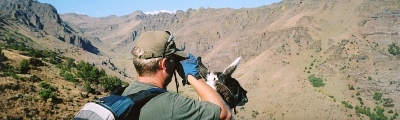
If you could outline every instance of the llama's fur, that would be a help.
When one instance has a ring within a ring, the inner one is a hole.
[[[219,93],[224,100],[225,102],[230,108],[235,110],[235,107],[244,105],[248,100],[246,95],[247,91],[242,88],[239,83],[236,79],[231,77],[232,73],[235,71],[237,66],[240,61],[240,57],[238,58],[234,61],[222,72],[217,72],[211,71],[203,65],[200,56],[197,60],[199,65],[198,67],[200,74],[205,80],[207,84]],[[220,91],[223,90],[225,91]]]

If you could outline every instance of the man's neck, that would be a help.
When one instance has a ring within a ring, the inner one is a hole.
[[[165,89],[162,82],[163,80],[160,78],[155,76],[147,77],[139,76],[137,80],[140,82],[151,84],[160,88],[161,88]]]

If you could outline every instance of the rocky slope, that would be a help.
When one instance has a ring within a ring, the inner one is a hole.
[[[16,19],[20,25],[23,25],[28,28],[30,32],[34,33],[36,38],[42,38],[48,35],[54,36],[57,39],[62,41],[84,49],[92,53],[97,54],[100,52],[96,47],[92,45],[89,39],[93,39],[94,42],[94,38],[86,37],[79,33],[81,32],[76,31],[62,21],[54,7],[48,4],[43,4],[33,0],[2,0],[0,3],[0,10],[2,18],[12,19]]]
[[[118,19],[114,16],[99,18],[82,19],[78,22],[74,20],[78,15],[65,14],[60,17],[67,22],[86,29],[91,29],[91,25],[103,25],[90,22],[88,20],[100,20],[109,21],[114,20],[114,24],[108,23],[108,31],[95,29],[103,35],[94,35],[102,41],[111,42],[110,47],[118,57],[112,57],[117,64],[125,63],[124,67],[129,62],[129,52],[133,43],[132,33],[136,32],[140,34],[150,30],[171,30],[176,37],[175,41],[180,45],[185,45],[186,50],[203,57],[206,64],[212,69],[221,70],[232,60],[239,56],[244,58],[235,75],[249,91],[250,103],[245,106],[242,112],[236,116],[245,119],[253,118],[290,119],[300,118],[309,119],[347,119],[368,118],[367,115],[356,113],[357,110],[346,108],[341,101],[349,102],[353,106],[364,106],[374,109],[377,105],[382,107],[383,103],[372,99],[376,92],[384,94],[382,98],[393,99],[394,107],[385,107],[385,110],[399,111],[398,106],[399,102],[399,70],[400,62],[398,56],[388,53],[389,46],[393,43],[399,45],[398,37],[399,25],[398,21],[400,17],[398,1],[381,1],[359,0],[345,1],[341,0],[325,1],[321,0],[307,1],[285,0],[281,2],[256,8],[228,9],[201,8],[178,11],[174,14],[162,13],[155,15],[148,15],[136,12]],[[324,80],[325,86],[316,88],[311,85],[307,77],[314,75]],[[385,112],[389,117],[394,114]],[[115,26],[125,26],[123,27],[110,27]]]
[[[388,119],[396,119],[399,110],[400,100],[400,82],[398,78],[400,74],[400,56],[389,52],[395,46],[400,46],[399,37],[400,26],[398,22],[400,18],[399,10],[400,6],[399,1],[359,0],[332,0],[328,1],[320,0],[307,1],[301,0],[285,0],[281,2],[255,8],[232,9],[228,8],[220,9],[204,8],[181,10],[174,14],[162,13],[155,15],[148,15],[138,11],[131,14],[119,17],[115,16],[96,18],[75,14],[65,14],[60,16],[65,26],[71,26],[75,32],[96,39],[93,44],[103,55],[97,56],[78,49],[63,48],[58,51],[79,60],[84,60],[104,68],[113,69],[126,81],[134,80],[135,72],[130,59],[130,52],[135,36],[151,30],[170,30],[174,33],[176,43],[197,56],[202,56],[204,64],[214,71],[222,71],[231,61],[240,56],[243,58],[233,77],[237,78],[244,88],[248,91],[249,103],[238,109],[239,113],[234,116],[239,119],[375,119],[377,114],[382,114]],[[178,92],[196,98],[195,93],[190,86],[185,86]],[[323,86],[315,87],[310,80],[316,80],[311,78],[317,78],[323,82]],[[170,89],[174,89],[174,83],[171,83]],[[28,25],[21,21],[18,25]],[[27,32],[23,33],[36,34],[37,32]],[[55,45],[44,45],[51,48]]]

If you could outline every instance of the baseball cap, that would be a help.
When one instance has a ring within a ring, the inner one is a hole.
[[[150,58],[163,57],[174,54],[181,57],[186,58],[189,56],[188,53],[181,50],[177,48],[174,42],[172,33],[169,31],[148,31],[143,34],[137,39],[136,39],[134,44],[134,48],[137,47],[143,50],[143,54],[137,57],[146,59]]]

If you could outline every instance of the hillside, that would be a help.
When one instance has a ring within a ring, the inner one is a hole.
[[[293,119],[297,118],[310,119],[367,119],[368,115],[360,113],[360,106],[373,109],[379,106],[385,109],[385,114],[390,119],[395,113],[388,113],[389,110],[399,111],[399,80],[397,79],[400,74],[398,66],[400,66],[399,56],[388,52],[391,44],[400,46],[398,39],[399,25],[398,21],[400,17],[398,1],[378,1],[360,0],[344,1],[340,0],[328,1],[317,0],[309,1],[283,0],[282,2],[256,8],[228,9],[230,8],[220,9],[207,8],[189,9],[185,11],[178,11],[174,14],[162,13],[155,15],[148,15],[135,12],[129,15],[123,16],[116,20],[116,16],[75,20],[79,15],[65,14],[60,17],[67,22],[85,29],[90,29],[103,35],[92,35],[106,42],[115,41],[108,46],[113,50],[116,57],[112,57],[116,66],[126,66],[129,62],[129,52],[133,43],[132,33],[140,34],[150,30],[170,30],[175,34],[178,46],[185,45],[186,50],[203,57],[208,67],[215,70],[222,70],[230,61],[241,55],[243,59],[234,75],[249,92],[250,102],[239,111],[238,118],[247,119],[260,119],[264,118],[277,119]],[[88,21],[93,19],[107,21],[107,32],[102,29],[92,29],[92,25],[101,25]],[[314,88],[307,78],[313,75],[323,80],[324,86]],[[374,100],[373,95],[383,93],[382,99]],[[383,107],[383,104],[388,105],[395,104],[391,107]],[[353,108],[346,107],[344,103],[350,104]],[[110,20],[115,20],[111,26]]]
[[[44,38],[49,35],[50,35],[61,41],[71,44],[75,46],[80,47],[92,53],[96,54],[100,53],[98,49],[92,45],[89,39],[93,38],[88,38],[83,36],[78,32],[73,29],[62,21],[54,7],[48,4],[42,4],[36,1],[32,0],[2,0],[0,3],[0,12],[2,13],[0,16],[3,19],[15,20],[18,24],[25,27],[34,37],[39,39]],[[59,46],[53,46],[56,48]]]
[[[22,18],[8,19],[2,18],[2,26],[16,36],[20,34],[27,37],[19,36],[18,40],[31,47],[52,50],[57,47],[56,52],[79,61],[83,60],[105,70],[108,74],[118,76],[123,81],[128,82],[135,79],[136,74],[131,62],[130,51],[136,36],[151,30],[170,30],[174,34],[176,43],[197,56],[201,56],[205,65],[213,70],[222,71],[231,61],[240,56],[243,58],[236,71],[233,75],[248,92],[249,102],[243,107],[238,108],[239,113],[234,116],[238,119],[384,119],[399,119],[398,114],[400,110],[400,78],[400,45],[399,36],[400,26],[399,1],[355,0],[332,0],[328,1],[320,0],[307,1],[303,0],[285,0],[281,2],[254,8],[230,9],[199,8],[195,9],[179,10],[174,14],[162,13],[155,15],[148,15],[138,11],[120,17],[112,16],[97,18],[72,13],[60,15],[61,25],[75,31],[77,35],[85,37],[99,51],[97,55],[75,44],[67,44],[56,35],[47,35],[43,37],[34,37],[39,32],[32,32],[31,27]],[[197,98],[191,86],[183,86],[179,92],[190,97]],[[5,79],[3,86],[10,83],[17,84],[16,80],[11,77],[3,75],[0,79]],[[4,54],[8,57],[18,53],[11,50],[4,50]],[[17,93],[18,89],[12,89],[10,93],[2,96],[11,96]],[[71,115],[76,111],[70,110],[64,112]],[[13,66],[18,66],[13,62],[5,61]],[[170,89],[175,90],[174,83],[171,83]],[[27,57],[21,56],[15,62]],[[83,99],[82,103],[94,97]],[[73,106],[68,101],[66,106]],[[49,30],[43,29],[44,34]],[[49,74],[44,70],[42,74]],[[37,88],[38,83],[33,83]],[[59,117],[58,113],[53,114]],[[77,90],[69,86],[73,90]]]

